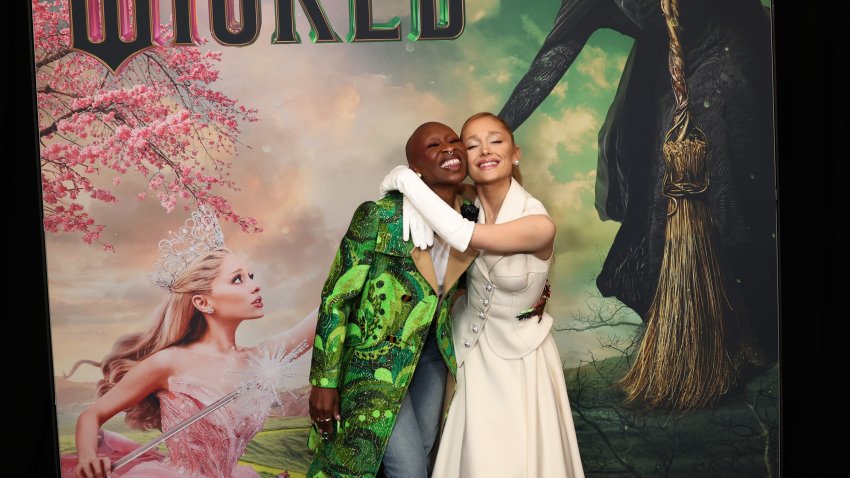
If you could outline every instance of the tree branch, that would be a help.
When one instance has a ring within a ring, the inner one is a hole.
[[[57,52],[44,58],[44,59],[37,61],[35,65],[36,70],[44,66],[54,62],[74,52],[68,48],[69,49],[64,49]]]

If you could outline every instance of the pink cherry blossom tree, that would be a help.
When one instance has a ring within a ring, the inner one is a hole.
[[[220,61],[220,52],[201,51],[197,46],[171,46],[171,25],[163,26],[159,45],[133,57],[116,76],[93,57],[70,50],[68,0],[32,0],[35,64],[45,230],[55,233],[80,232],[85,243],[97,242],[112,251],[112,246],[101,239],[105,226],[89,214],[95,201],[113,203],[118,201],[114,189],[127,174],[144,178],[145,187],[136,194],[139,200],[154,196],[169,213],[179,204],[188,207],[208,203],[224,218],[240,225],[244,231],[257,232],[263,231],[255,219],[237,214],[222,193],[239,189],[230,176],[231,160],[235,155],[240,124],[257,121],[255,109],[247,108],[211,86],[220,77],[215,64]]]

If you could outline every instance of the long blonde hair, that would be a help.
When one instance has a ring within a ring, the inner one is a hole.
[[[231,252],[227,249],[221,248],[212,251],[195,261],[178,277],[170,288],[168,300],[163,302],[155,312],[153,324],[146,332],[122,336],[115,343],[111,351],[100,363],[104,378],[98,382],[97,397],[102,396],[118,383],[131,368],[141,361],[155,353],[169,347],[189,344],[198,340],[206,331],[208,326],[205,318],[192,302],[192,296],[199,294],[209,294],[213,280],[219,275],[223,259]],[[127,410],[125,420],[131,427],[143,430],[155,428],[161,429],[160,404],[155,394],[151,394]]]

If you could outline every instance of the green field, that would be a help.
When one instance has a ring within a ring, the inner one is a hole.
[[[269,476],[276,476],[281,470],[287,470],[294,477],[303,477],[308,467],[312,457],[307,447],[307,440],[310,428],[310,423],[308,417],[283,417],[281,418],[269,418],[263,429],[248,446],[240,461],[253,467],[261,474],[272,472]]]
[[[306,446],[310,425],[308,417],[269,417],[266,422],[263,429],[250,443],[240,460],[241,464],[251,466],[264,478],[269,477],[276,478],[281,471],[287,470],[293,478],[303,478],[312,457]],[[81,410],[67,410],[58,416],[60,453],[75,453],[74,438],[74,430],[76,418]],[[113,431],[142,444],[160,435],[159,431],[140,432],[130,428],[123,422],[123,414],[113,418],[105,424],[103,428]],[[163,444],[159,449],[163,452],[167,451]]]

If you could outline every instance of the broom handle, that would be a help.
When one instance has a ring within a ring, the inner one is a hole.
[[[664,15],[670,39],[669,46],[668,68],[671,76],[673,90],[676,102],[671,130],[667,133],[668,139],[673,133],[677,134],[676,142],[683,140],[687,132],[691,116],[689,108],[688,88],[685,80],[684,63],[681,44],[679,40],[679,20],[678,0],[661,0],[661,8]]]

